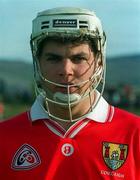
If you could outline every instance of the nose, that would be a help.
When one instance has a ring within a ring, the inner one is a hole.
[[[65,77],[63,78],[68,77],[73,75],[73,64],[70,59],[64,59],[61,64],[60,67],[59,71],[59,75]]]

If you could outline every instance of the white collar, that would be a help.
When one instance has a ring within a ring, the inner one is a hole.
[[[94,107],[93,111],[88,114],[87,114],[86,118],[89,118],[90,120],[94,120],[94,121],[103,123],[107,121],[108,118],[111,119],[108,121],[111,121],[114,113],[114,108],[112,108],[112,112],[111,113],[109,111],[110,107],[110,106],[107,102],[103,97],[101,97],[95,108]],[[32,121],[33,122],[39,119],[49,119],[49,117],[47,113],[43,107],[43,98],[40,96],[38,96],[35,101],[31,108],[30,112],[30,116]],[[97,96],[99,96],[99,94],[97,91]],[[109,116],[110,116],[111,117],[107,117]],[[109,114],[109,113],[111,114],[109,115]]]

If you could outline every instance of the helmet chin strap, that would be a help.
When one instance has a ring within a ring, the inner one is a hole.
[[[57,92],[53,95],[53,99],[58,102],[66,104],[63,106],[68,106],[66,105],[70,103],[71,104],[75,102],[79,102],[81,98],[82,97],[78,94],[76,93],[68,94],[70,95],[66,94],[60,92]]]
[[[67,89],[67,93],[57,92],[54,93],[49,89],[48,88],[45,90],[41,88],[38,88],[37,84],[36,87],[36,94],[40,94],[44,98],[46,102],[51,102],[60,106],[67,107],[71,106],[71,107],[77,104],[82,100],[87,97],[90,92],[90,89],[86,90],[82,95],[77,93],[71,93],[70,94],[69,89],[71,86],[68,86]]]

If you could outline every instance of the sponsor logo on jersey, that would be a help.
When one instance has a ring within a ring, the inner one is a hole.
[[[53,27],[63,27],[72,28],[76,28],[77,26],[77,20],[75,19],[56,19],[54,20],[53,21]]]
[[[67,143],[63,145],[61,149],[63,155],[65,156],[69,156],[73,154],[74,150],[73,146],[71,144]]]
[[[107,142],[103,142],[102,150],[103,154],[103,157],[106,164],[111,170],[116,170],[122,166],[126,160],[128,152],[128,145],[124,144],[119,144]]]
[[[34,148],[27,144],[25,144],[21,146],[16,152],[12,161],[12,169],[21,170],[26,170],[31,169],[37,166],[41,163],[40,158],[37,152]]]

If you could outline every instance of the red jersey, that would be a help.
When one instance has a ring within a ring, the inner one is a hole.
[[[138,117],[127,112],[111,106],[102,98],[93,112],[89,113],[86,118],[77,122],[66,131],[57,123],[49,119],[46,113],[36,100],[35,104],[32,106],[31,110],[0,124],[0,179],[3,180],[79,180],[102,180],[100,179],[109,180],[119,180],[123,179],[130,180],[140,180],[140,120]]]

